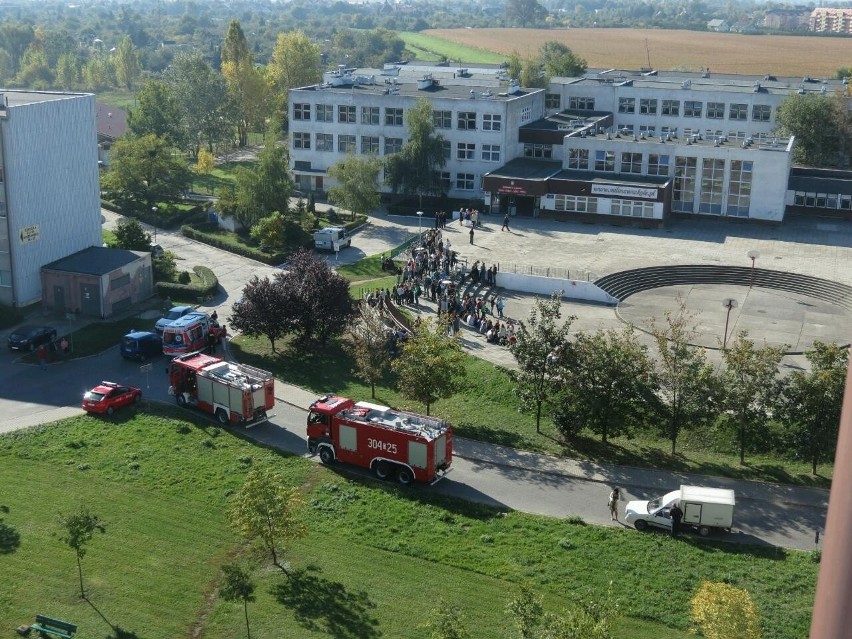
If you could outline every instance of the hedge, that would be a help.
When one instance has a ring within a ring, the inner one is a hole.
[[[165,282],[161,281],[156,283],[157,293],[162,297],[177,297],[183,299],[194,297],[205,299],[214,293],[218,288],[218,279],[211,269],[205,266],[195,266],[193,269],[194,273],[202,280],[202,284],[183,284],[172,282]]]
[[[216,223],[209,222],[198,224],[181,226],[181,232],[184,236],[230,252],[239,255],[253,259],[274,266],[280,264],[286,260],[287,254],[281,251],[267,252],[258,247],[238,245],[224,240],[208,231],[218,230]]]
[[[207,217],[207,205],[174,203],[157,204],[158,210],[156,214],[145,205],[133,202],[120,203],[101,199],[102,207],[125,216],[134,218],[142,222],[162,228],[172,228],[179,225],[205,221]]]

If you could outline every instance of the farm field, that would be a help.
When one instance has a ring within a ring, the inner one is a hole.
[[[422,33],[439,39],[508,56],[515,49],[521,56],[534,55],[543,43],[550,40],[562,42],[587,61],[589,67],[634,69],[641,66],[650,66],[659,70],[697,71],[709,67],[711,72],[791,76],[834,77],[837,68],[852,65],[852,38],[766,35],[754,35],[676,30],[622,29],[572,29],[560,30],[495,28],[491,29],[431,29]],[[420,46],[439,51],[439,45],[421,41]]]

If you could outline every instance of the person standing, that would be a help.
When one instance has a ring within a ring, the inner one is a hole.
[[[46,348],[43,343],[38,349],[37,354],[39,365],[42,370],[46,370],[46,366],[47,352]]]
[[[670,510],[670,516],[672,521],[671,536],[674,537],[678,537],[680,532],[681,521],[683,517],[683,512],[676,501]]]
[[[503,223],[502,228],[501,226],[501,231],[506,230],[506,231],[510,231],[509,226],[509,216],[507,212],[504,216]]]
[[[470,240],[470,244],[473,245],[474,243],[474,229],[473,225],[471,225],[469,233]]]
[[[621,496],[619,487],[614,487],[609,496],[608,505],[610,512],[612,521],[618,521],[618,507]]]
[[[496,301],[496,305],[498,312],[498,316],[499,318],[503,318],[504,301],[503,300],[502,296],[498,296]]]

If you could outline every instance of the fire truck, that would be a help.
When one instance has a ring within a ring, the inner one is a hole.
[[[198,352],[193,352],[173,358],[167,369],[170,384],[169,392],[180,406],[192,406],[214,415],[222,425],[235,424],[249,426],[266,421],[275,401],[274,390],[274,379],[272,373],[243,364],[229,362],[217,357]]]
[[[451,426],[444,421],[436,418],[366,402],[357,402],[330,394],[313,402],[310,407],[307,422],[308,449],[313,454],[318,454],[324,465],[339,461],[370,469],[381,480],[395,479],[404,486],[417,482],[433,484],[443,478],[451,468],[453,435]]]

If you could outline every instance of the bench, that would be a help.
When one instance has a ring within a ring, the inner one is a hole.
[[[67,622],[51,618],[44,615],[36,614],[35,623],[30,626],[30,629],[36,631],[42,636],[46,636],[57,637],[63,639],[71,639],[77,631],[77,626]]]

